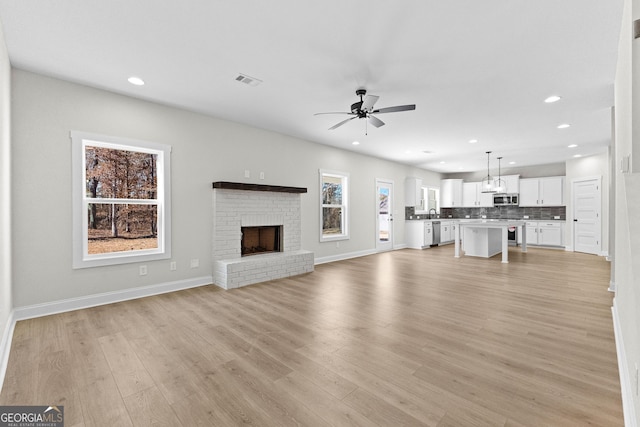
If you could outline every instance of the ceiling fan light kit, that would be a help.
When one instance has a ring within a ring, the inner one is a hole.
[[[373,113],[380,114],[395,112],[415,110],[415,104],[405,105],[376,109],[372,109],[379,98],[379,96],[373,95],[366,95],[366,89],[362,88],[356,90],[356,95],[360,97],[360,101],[356,102],[351,105],[350,112],[336,112],[316,113],[313,115],[336,114],[345,114],[353,116],[344,120],[329,128],[329,130],[333,130],[356,118],[367,119],[367,122],[377,128],[378,128],[386,124],[383,121],[373,115]]]

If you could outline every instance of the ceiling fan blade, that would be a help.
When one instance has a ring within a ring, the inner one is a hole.
[[[370,112],[379,114],[382,113],[387,113],[404,111],[415,110],[416,106],[415,104],[410,104],[412,105],[404,105],[391,107],[381,108]]]
[[[369,115],[369,122],[374,126],[377,128],[381,127],[381,126],[385,125],[385,123],[379,119],[371,115]]]
[[[363,111],[367,111],[367,112],[371,111],[374,105],[377,101],[379,98],[379,96],[371,95],[366,95],[360,108]]]
[[[353,114],[355,113],[347,112],[323,112],[319,113],[314,113],[314,116],[317,115],[336,114]]]
[[[342,121],[328,129],[329,130],[333,130],[341,126],[349,121],[354,119],[358,117],[356,116],[349,118],[343,121]]]

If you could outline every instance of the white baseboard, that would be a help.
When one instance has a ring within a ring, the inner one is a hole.
[[[214,281],[211,275],[201,277],[135,288],[92,295],[17,308],[12,310],[0,342],[0,393],[4,382],[15,325],[17,321],[81,309],[166,293],[207,285]]]
[[[210,275],[201,277],[134,288],[80,297],[40,304],[16,308],[14,310],[15,314],[13,319],[16,321],[28,319],[97,306],[166,293],[210,284],[214,281],[211,275]]]
[[[638,427],[635,410],[632,380],[629,374],[623,340],[616,304],[614,299],[612,310],[613,323],[614,329],[617,355],[619,371],[623,407],[624,423],[626,427]]]
[[[359,251],[328,256],[325,257],[315,258],[314,263],[316,265],[343,260],[360,257],[374,254],[379,253],[374,249],[368,249],[370,250]]]
[[[8,318],[4,329],[3,334],[0,338],[0,394],[2,391],[6,370],[8,363],[10,350],[12,341],[13,333],[15,326],[14,311],[12,310]]]

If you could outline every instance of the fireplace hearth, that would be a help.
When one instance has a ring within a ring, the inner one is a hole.
[[[282,226],[256,226],[254,227],[241,227],[241,256],[247,256],[281,251],[281,232]]]

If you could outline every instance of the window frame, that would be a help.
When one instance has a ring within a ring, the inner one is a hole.
[[[326,242],[344,240],[349,240],[349,173],[345,172],[325,169],[319,169],[319,229],[320,242]],[[325,176],[335,178],[341,178],[342,194],[342,204],[323,204],[323,185]],[[323,233],[324,213],[324,208],[338,208],[338,207],[342,209],[341,217],[342,233],[333,235],[326,235]]]
[[[171,146],[157,143],[76,131],[71,131],[70,135],[72,143],[72,240],[73,252],[72,267],[76,269],[151,261],[171,258]],[[85,150],[87,146],[156,154],[157,192],[157,199],[121,199],[103,198],[94,199],[87,197],[86,184],[86,157]],[[144,205],[157,205],[157,232],[158,246],[154,249],[145,249],[141,250],[92,254],[88,254],[88,205],[97,201],[98,203],[111,204],[126,200],[131,204]]]

